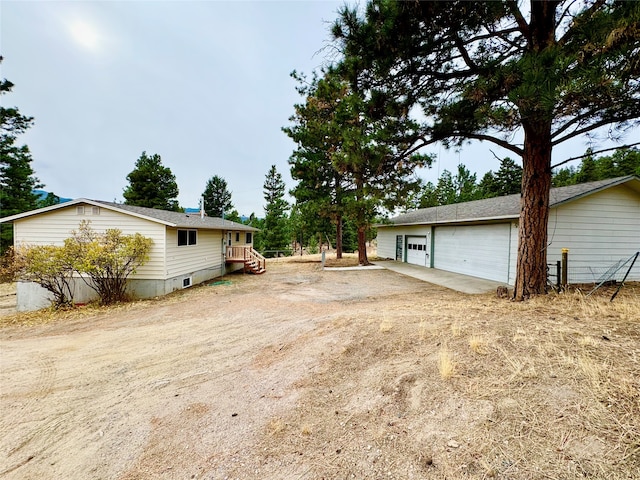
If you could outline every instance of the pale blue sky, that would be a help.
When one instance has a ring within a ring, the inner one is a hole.
[[[142,151],[159,154],[178,179],[180,205],[195,208],[208,178],[218,174],[227,180],[235,207],[242,214],[263,214],[264,201],[262,187],[269,166],[275,164],[290,189],[293,185],[287,161],[295,145],[281,132],[299,99],[289,74],[293,70],[309,73],[330,61],[329,30],[343,1],[109,1],[105,2],[71,1],[0,1],[0,52],[4,57],[1,76],[15,83],[14,91],[1,99],[6,105],[17,106],[23,114],[35,117],[35,126],[18,140],[31,148],[36,174],[48,190],[65,197],[121,201],[126,178]],[[510,154],[493,145],[473,145],[451,153],[436,146],[430,150],[440,161],[421,176],[435,182],[444,168],[454,172],[459,161],[480,176],[499,164],[488,149],[503,157]],[[557,149],[556,160],[584,152],[584,142],[571,149]]]

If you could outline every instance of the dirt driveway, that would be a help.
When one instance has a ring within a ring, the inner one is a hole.
[[[462,478],[547,478],[540,469],[565,473],[564,479],[586,472],[598,476],[614,465],[616,478],[626,478],[639,465],[632,441],[613,427],[585,426],[585,412],[599,408],[586,401],[573,365],[555,369],[550,377],[543,366],[511,354],[528,342],[503,331],[492,331],[491,320],[533,314],[535,307],[516,307],[516,313],[503,313],[503,302],[490,296],[467,296],[384,270],[323,272],[313,263],[272,263],[264,276],[235,275],[227,278],[233,283],[192,288],[165,299],[141,302],[105,311],[99,310],[36,326],[8,326],[0,330],[0,477],[10,479],[173,479]],[[613,327],[608,337],[632,353],[616,367],[625,378],[638,372],[638,337],[625,337]],[[455,376],[438,375],[438,355],[445,343],[457,354]],[[546,394],[539,412],[528,405],[529,387]],[[591,324],[579,332],[583,338],[601,338],[603,326]],[[638,419],[613,412],[632,435]],[[498,351],[498,371],[484,372],[483,364]],[[527,460],[528,442],[549,451]],[[519,335],[525,338],[530,330],[538,340],[545,335],[526,322]],[[560,425],[558,436],[541,421],[547,416]],[[553,321],[563,336],[562,317],[554,314]],[[540,362],[548,362],[551,350],[540,353]],[[472,336],[478,337],[478,348],[468,346]],[[448,309],[465,301],[464,311]],[[521,363],[519,373],[506,359]],[[570,383],[563,377],[565,370],[574,377]],[[625,383],[633,394],[632,377]],[[597,415],[612,415],[610,407]]]

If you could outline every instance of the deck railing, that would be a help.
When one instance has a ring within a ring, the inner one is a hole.
[[[259,270],[266,270],[266,258],[250,246],[227,246],[226,255],[227,261],[243,261],[247,265],[255,262]]]

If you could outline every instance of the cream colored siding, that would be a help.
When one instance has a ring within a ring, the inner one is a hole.
[[[139,269],[134,278],[148,278],[159,279],[164,278],[164,261],[165,229],[164,225],[106,209],[101,207],[98,215],[92,214],[92,205],[85,205],[85,215],[77,215],[77,205],[64,208],[14,221],[15,244],[45,245],[49,244],[62,245],[65,239],[70,237],[73,230],[77,230],[82,220],[91,220],[91,228],[99,232],[115,228],[120,229],[125,235],[139,233],[152,239],[153,243],[149,261]]]
[[[602,272],[619,260],[628,258],[634,253],[640,250],[640,198],[626,186],[617,186],[558,207],[550,212],[548,231],[548,263],[553,263],[561,259],[561,248],[569,248],[569,282],[594,282]],[[640,280],[640,267],[635,266],[630,279]]]
[[[407,236],[415,236],[430,237],[431,233],[431,226],[419,225],[418,226],[378,227],[377,234],[377,256],[381,258],[388,258],[396,260],[396,235],[403,235],[403,262],[405,257],[406,241],[405,242]],[[426,252],[430,254],[430,250]]]
[[[518,251],[518,239],[519,237],[518,222],[512,222],[510,227],[511,229],[510,235],[509,258],[509,275],[507,283],[509,285],[514,285],[516,276],[517,259]]]
[[[500,223],[498,224],[462,225],[454,226],[436,226],[434,230],[433,242],[434,246],[433,263],[434,267],[443,270],[503,282],[508,282],[509,270],[511,223]]]
[[[192,245],[178,246],[177,233],[178,229],[172,228],[167,228],[166,247],[167,254],[166,277],[173,277],[179,275],[185,275],[198,270],[207,269],[211,269],[212,273],[212,277],[222,269],[224,265],[222,251],[223,251],[222,232],[217,230],[197,230],[197,241],[196,245]]]

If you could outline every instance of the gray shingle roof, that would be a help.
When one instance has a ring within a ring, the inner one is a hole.
[[[519,218],[521,194],[511,195],[467,202],[415,210],[390,219],[390,224],[397,225],[426,224],[483,221],[513,218]],[[635,182],[640,184],[640,178],[632,176],[625,176],[612,179],[597,181],[563,187],[552,188],[550,192],[550,206],[554,207],[559,205],[613,186],[629,182]]]
[[[256,228],[216,217],[210,217],[206,216],[202,219],[199,213],[191,213],[175,212],[150,208],[93,200],[97,203],[109,207],[133,213],[137,215],[154,219],[173,227],[184,228],[219,229],[230,229],[244,231],[258,231]]]
[[[89,199],[79,198],[71,201],[18,214],[0,219],[0,223],[10,222],[43,213],[84,203],[130,214],[137,217],[161,223],[174,228],[193,228],[215,230],[258,231],[257,228],[226,220],[216,217],[207,217],[201,218],[200,214],[190,214],[128,205]]]

